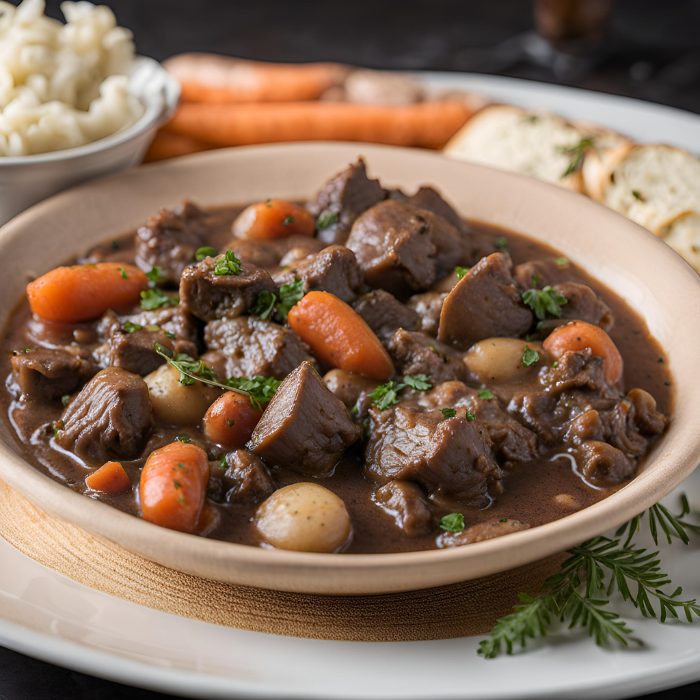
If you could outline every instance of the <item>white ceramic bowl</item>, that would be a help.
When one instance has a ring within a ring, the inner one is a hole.
[[[140,163],[157,128],[174,113],[180,94],[180,86],[156,60],[145,57],[137,57],[129,81],[129,91],[141,101],[145,108],[143,116],[133,125],[108,137],[79,147],[35,155],[14,157],[0,157],[0,225],[6,222],[23,210],[45,198],[69,187],[94,177],[126,169]]]
[[[667,353],[675,385],[675,407],[668,430],[649,455],[636,478],[599,503],[548,524],[487,541],[450,549],[403,553],[338,555],[272,550],[213,540],[164,529],[73,491],[28,465],[6,421],[0,422],[0,478],[43,509],[164,566],[210,579],[264,588],[320,594],[374,594],[421,589],[468,580],[519,567],[564,550],[619,525],[652,505],[681,483],[700,462],[700,392],[696,386],[700,371],[700,278],[688,264],[658,238],[622,216],[578,194],[538,180],[446,158],[434,152],[365,144],[327,143],[300,143],[224,149],[154,164],[86,184],[37,205],[0,229],[0,296],[9,302],[0,308],[0,326],[4,326],[15,302],[25,293],[27,269],[42,274],[84,249],[134,228],[162,207],[173,207],[187,197],[205,206],[260,201],[270,197],[300,201],[313,195],[324,181],[363,154],[370,173],[386,187],[400,187],[410,191],[425,183],[435,185],[462,215],[509,228],[551,245],[603,282],[645,318],[650,330]]]

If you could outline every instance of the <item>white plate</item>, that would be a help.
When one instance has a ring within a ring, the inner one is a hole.
[[[411,700],[518,698],[623,698],[700,680],[700,624],[660,624],[653,620],[631,618],[631,625],[646,647],[638,650],[601,651],[585,636],[562,636],[547,644],[532,644],[528,654],[488,661],[475,656],[479,638],[413,643],[349,643],[294,639],[213,626],[141,607],[94,591],[40,566],[0,539],[0,645],[86,673],[160,691],[196,697],[259,698],[307,698]],[[498,100],[549,109],[574,118],[593,120],[643,141],[664,141],[691,149],[700,145],[700,117],[673,109],[617,97],[506,78],[431,73],[430,83],[457,88],[478,90]],[[663,549],[665,566],[675,581],[685,584],[684,597],[700,596],[700,541],[693,546],[674,545]],[[697,510],[700,505],[700,471],[682,485]],[[668,502],[675,509],[676,503],[672,496]]]

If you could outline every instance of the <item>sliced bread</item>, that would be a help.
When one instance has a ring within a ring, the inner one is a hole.
[[[696,269],[700,273],[700,211],[687,211],[680,214],[660,227],[658,235]]]

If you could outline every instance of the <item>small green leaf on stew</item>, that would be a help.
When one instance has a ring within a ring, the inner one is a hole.
[[[149,272],[145,273],[147,278],[149,281],[149,286],[153,287],[158,282],[162,280],[163,276],[161,269],[157,266],[154,266]]]
[[[262,319],[265,320],[269,317],[273,310],[277,301],[277,298],[275,294],[267,290],[259,292],[254,306],[250,309],[250,313],[257,315]]]
[[[328,210],[324,210],[317,218],[317,227],[320,229],[325,229],[333,225],[338,222],[338,217],[337,213]]]
[[[247,392],[250,397],[251,405],[258,410],[262,408],[261,404],[267,404],[273,397],[281,382],[273,377],[266,378],[260,375],[258,375],[252,378],[238,377],[232,377],[226,380],[226,384],[231,387]]]
[[[226,419],[226,421],[225,422],[228,427],[232,427],[234,424],[234,420],[232,419]]]
[[[177,338],[176,334],[166,330],[164,330],[164,334],[170,339],[175,339]]]
[[[475,417],[473,413],[469,411],[467,411],[466,416],[467,420],[470,421],[474,421],[475,419]]]
[[[223,470],[227,470],[228,466],[225,455],[221,457],[219,464],[219,468]]]
[[[500,237],[495,239],[494,243],[496,248],[502,252],[506,252],[508,247],[508,240],[504,237]]]
[[[63,406],[66,406],[70,399],[70,395],[68,394],[61,396],[61,402]]]
[[[196,250],[195,255],[195,259],[198,263],[202,261],[207,257],[216,257],[217,253],[216,249],[210,246],[204,246]]]
[[[123,327],[124,331],[128,333],[132,333],[143,329],[143,326],[130,322],[126,322]]]
[[[141,299],[140,305],[143,310],[153,310],[165,307],[173,307],[179,305],[179,298],[175,297],[170,297],[166,295],[159,289],[149,289],[140,293]]]
[[[456,410],[452,408],[442,408],[441,411],[444,417],[447,418],[452,418],[456,416]]]
[[[552,364],[552,368],[557,368],[558,366],[558,361],[554,361]]]
[[[442,517],[440,523],[440,527],[442,530],[454,533],[461,533],[465,528],[465,523],[463,514],[459,513],[452,513]]]
[[[277,305],[276,317],[284,323],[287,319],[288,314],[291,309],[304,295],[304,285],[301,279],[295,278],[293,282],[282,285],[279,290],[279,301]]]
[[[531,308],[539,320],[543,320],[549,317],[556,318],[560,318],[562,314],[561,306],[568,303],[568,299],[557,292],[549,285],[540,290],[533,288],[522,293],[522,298],[525,304]]]
[[[454,271],[456,276],[457,276],[458,280],[460,280],[468,273],[471,268],[469,267],[465,267],[457,266]]]
[[[397,403],[398,403],[397,393],[405,388],[406,384],[390,381],[381,385],[380,385],[369,395],[373,400],[373,405],[382,410],[384,410]]]
[[[521,359],[522,365],[526,367],[530,367],[539,361],[539,355],[538,351],[532,349],[527,345],[526,345]]]
[[[291,215],[289,215],[283,220],[282,224],[286,226],[286,225],[293,224],[295,220],[294,219]]]
[[[562,256],[555,258],[555,263],[556,263],[558,267],[564,267],[569,266],[570,262],[567,257]]]
[[[128,275],[126,271],[123,267],[118,267],[117,269],[119,270],[123,279],[129,279]]]
[[[418,374],[416,375],[405,375],[403,378],[406,385],[418,391],[426,391],[432,388],[432,385],[429,381],[430,378],[424,374]]]
[[[481,399],[490,400],[494,398],[494,396],[492,392],[488,389],[484,387],[478,392],[477,396]]]
[[[218,258],[214,270],[214,274],[220,276],[238,276],[241,272],[241,262],[231,250],[227,250],[223,256]]]
[[[189,444],[191,443],[191,439],[187,436],[183,435],[180,435],[176,436],[176,441],[183,442],[181,443]]]

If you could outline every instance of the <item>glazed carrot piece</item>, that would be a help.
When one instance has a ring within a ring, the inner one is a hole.
[[[161,129],[156,134],[144,158],[144,162],[152,162],[209,150],[212,146],[193,138],[169,133]]]
[[[174,442],[151,453],[142,471],[140,482],[140,499],[143,519],[163,527],[184,532],[193,533],[198,530],[200,516],[205,502],[206,489],[209,478],[209,464],[207,454],[202,448],[190,443]]]
[[[131,480],[121,464],[118,462],[108,462],[91,474],[86,479],[86,484],[91,490],[98,491],[111,495],[122,493],[131,490]]]
[[[348,67],[330,63],[280,64],[244,60],[204,53],[187,53],[172,57],[165,61],[164,66],[181,84],[183,101],[220,103],[241,102],[315,100],[331,87],[340,84],[349,71]]]
[[[543,348],[556,359],[560,358],[565,352],[589,348],[594,355],[601,357],[604,361],[604,374],[607,382],[615,387],[622,381],[623,371],[623,361],[618,349],[608,334],[598,326],[581,321],[573,321],[554,330],[543,342]]]
[[[166,127],[168,132],[190,137],[217,146],[228,146],[311,140],[356,141],[431,148],[440,148],[453,136],[476,111],[476,107],[461,100],[442,100],[393,106],[321,101],[302,102],[234,104],[208,104],[186,103],[181,105],[176,114]]]
[[[248,441],[262,415],[262,410],[253,407],[249,397],[233,392],[226,392],[209,407],[203,419],[203,430],[206,437],[210,440],[228,449],[235,449],[242,448]]]
[[[241,212],[233,223],[232,232],[235,238],[261,240],[282,238],[293,235],[300,235],[313,236],[315,229],[315,219],[306,209],[292,203],[282,200],[269,200],[257,204],[251,205]]]
[[[288,321],[292,328],[310,347],[313,353],[325,365],[357,373],[365,377],[379,381],[387,381],[394,372],[393,364],[388,354],[375,334],[360,316],[347,304],[332,294],[319,291],[312,291],[305,295],[289,312]]]
[[[148,281],[144,273],[135,266],[124,263],[105,262],[94,264],[56,268],[27,285],[27,294],[32,312],[45,321],[60,323],[75,323],[96,319],[107,310],[126,311],[139,300],[140,292],[148,289]]]

